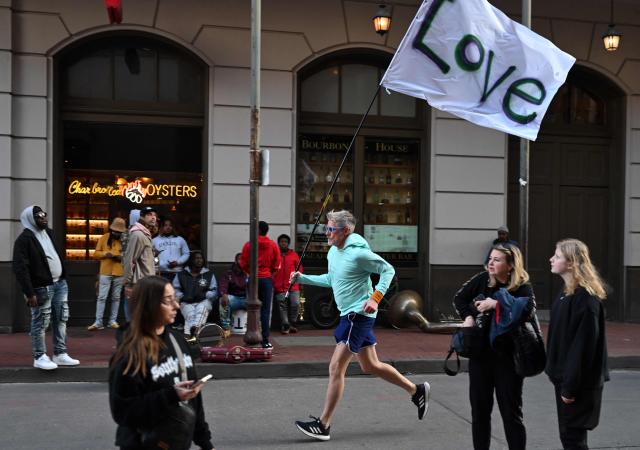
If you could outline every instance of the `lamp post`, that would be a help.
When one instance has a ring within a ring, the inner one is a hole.
[[[602,39],[604,44],[605,50],[610,51],[615,51],[618,49],[622,34],[616,31],[613,21],[613,0],[611,0],[610,5],[610,21],[607,33],[603,35]]]
[[[378,11],[376,15],[373,19],[374,28],[376,32],[382,36],[389,30],[391,23],[391,14],[386,5],[381,4]]]
[[[244,342],[251,347],[261,342],[261,335],[259,331],[259,316],[261,303],[258,297],[258,280],[257,276],[258,264],[258,225],[259,203],[259,187],[261,180],[260,132],[260,60],[261,42],[260,38],[261,28],[261,0],[252,0],[251,15],[251,94],[250,98],[251,114],[250,158],[250,275],[247,308],[247,331],[244,337]]]

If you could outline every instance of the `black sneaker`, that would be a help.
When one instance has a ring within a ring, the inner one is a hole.
[[[422,420],[428,409],[429,404],[430,388],[430,384],[427,382],[423,382],[425,383],[416,386],[417,390],[415,394],[411,398],[412,402],[418,407],[418,419]]]
[[[319,440],[326,441],[330,439],[330,427],[325,427],[322,423],[319,418],[312,416],[308,416],[314,420],[308,422],[296,421],[295,424],[299,430],[308,436]]]
[[[267,349],[272,349],[273,347],[273,346],[270,342],[266,341],[268,342],[263,342],[262,344],[262,348]]]

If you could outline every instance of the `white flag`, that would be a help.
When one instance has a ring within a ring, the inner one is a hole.
[[[542,120],[553,97],[566,78],[575,58],[559,49],[551,42],[511,19],[484,0],[424,0],[381,81],[383,87],[405,94],[424,99],[432,106],[460,117],[481,126],[492,128],[532,140],[536,139]]]

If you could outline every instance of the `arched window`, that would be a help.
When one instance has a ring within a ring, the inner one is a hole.
[[[77,43],[58,54],[54,60],[56,79],[57,141],[61,147],[56,153],[60,176],[64,183],[56,183],[57,197],[64,200],[66,240],[65,245],[67,259],[91,259],[99,237],[108,231],[110,221],[116,216],[129,220],[131,210],[150,205],[157,209],[159,217],[171,217],[176,233],[186,239],[191,248],[202,248],[203,188],[204,184],[203,163],[203,142],[207,75],[206,66],[190,53],[161,39],[139,35],[116,35],[110,34]]]
[[[566,82],[559,90],[548,109],[545,119],[549,124],[569,126],[570,125],[590,125],[603,126],[607,125],[606,108],[606,104],[604,100],[593,94],[586,88],[574,82]]]
[[[60,89],[63,111],[133,111],[156,114],[160,111],[166,111],[174,115],[189,113],[203,117],[204,85],[205,87],[203,65],[194,58],[161,41],[143,37],[129,37],[102,38],[66,53],[59,62],[61,69],[61,82]]]
[[[428,159],[420,157],[425,144],[424,103],[412,97],[381,89],[371,108],[333,190],[327,209],[347,209],[353,211],[357,219],[356,231],[364,235],[373,249],[397,265],[415,266],[419,264],[420,211],[421,207],[419,196],[420,176]],[[298,123],[296,216],[297,220],[297,246],[300,250],[307,240],[324,197],[336,174],[358,124],[373,99],[382,77],[391,59],[391,55],[365,50],[354,52],[333,54],[315,61],[298,73]],[[325,236],[320,234],[311,241],[308,251],[309,265],[324,264],[327,248]]]
[[[301,85],[301,111],[313,113],[346,114],[363,114],[366,110],[386,68],[374,63],[335,62],[329,66],[308,74],[303,79]],[[416,117],[416,103],[415,98],[394,93],[389,95],[384,91],[375,101],[369,113],[370,116]]]

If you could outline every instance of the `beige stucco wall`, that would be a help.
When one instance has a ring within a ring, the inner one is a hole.
[[[0,0],[0,261],[10,261],[12,241],[21,227],[16,220],[21,209],[29,203],[39,203],[51,210],[52,110],[51,56],[75,39],[115,28],[142,30],[163,35],[200,55],[210,65],[208,200],[208,257],[214,261],[229,261],[248,236],[249,52],[250,26],[250,2],[233,0],[139,0],[124,3],[124,24],[109,27],[103,3],[77,0]],[[372,47],[394,52],[413,16],[418,1],[394,5],[392,31],[383,38],[372,32],[371,19],[377,9],[377,2],[364,0],[263,0],[262,45],[262,146],[271,150],[271,186],[261,188],[261,217],[272,223],[272,238],[283,232],[293,235],[294,185],[296,118],[296,70],[320,55],[342,48]],[[496,226],[506,221],[506,135],[478,127],[444,114],[431,114],[430,125],[431,173],[430,203],[430,264],[479,264]],[[582,1],[578,9],[566,2],[534,1],[533,28],[578,58],[578,64],[588,65],[612,80],[628,94],[628,116],[626,133],[625,260],[628,265],[640,265],[640,183],[640,98],[640,6],[636,0],[616,0],[616,20],[624,36],[621,48],[615,53],[604,52],[600,39],[608,21],[608,6],[597,0]],[[520,2],[501,0],[493,3],[518,20]]]

